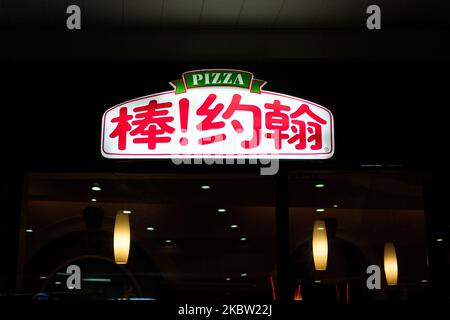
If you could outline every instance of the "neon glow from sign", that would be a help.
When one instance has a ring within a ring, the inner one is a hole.
[[[184,73],[181,79],[170,82],[174,90],[158,93],[128,101],[108,109],[103,115],[102,124],[101,153],[105,158],[207,158],[290,159],[326,159],[332,157],[334,151],[333,116],[329,110],[317,104],[298,98],[278,93],[262,90],[265,82],[254,78],[252,73],[236,70],[197,70]]]

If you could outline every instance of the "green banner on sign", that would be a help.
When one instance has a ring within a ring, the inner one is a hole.
[[[262,86],[267,82],[260,80],[254,79],[252,73],[242,71],[221,69],[223,70],[201,70],[185,72],[182,77],[182,79],[175,80],[169,83],[174,86],[176,94],[185,93],[189,88],[210,87],[216,86],[221,87],[225,86],[249,89],[252,93],[260,93]]]

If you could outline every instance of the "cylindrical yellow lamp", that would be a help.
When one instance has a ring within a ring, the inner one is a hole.
[[[386,243],[384,247],[384,268],[387,284],[390,286],[397,285],[398,271],[398,266],[396,252],[395,247],[393,243]]]
[[[129,214],[124,213],[123,211],[119,211],[116,215],[114,231],[114,250],[115,260],[116,264],[126,264],[128,260],[130,245],[130,229]]]
[[[315,220],[313,228],[313,257],[316,270],[321,271],[326,270],[327,266],[328,248],[327,234],[324,220]]]

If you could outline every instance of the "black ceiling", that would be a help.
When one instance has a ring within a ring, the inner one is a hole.
[[[450,54],[447,43],[449,27],[448,13],[450,8],[450,2],[416,0],[412,1],[314,0],[136,0],[0,0],[0,36],[3,43],[0,58],[7,59],[48,60],[137,60],[141,61],[168,60],[216,60],[325,59],[363,59],[367,60],[392,59],[447,59]],[[372,3],[381,7],[382,30],[367,30],[366,25],[366,9]],[[66,9],[71,3],[81,7],[81,30],[69,31],[66,27]]]

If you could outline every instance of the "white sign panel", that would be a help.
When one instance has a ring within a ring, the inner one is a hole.
[[[253,78],[251,73],[235,70],[198,70],[184,73],[182,79],[172,82],[174,90],[150,95],[125,102],[109,109],[103,114],[102,125],[101,152],[105,158],[194,158],[323,159],[332,157],[334,150],[333,117],[330,111],[324,107],[309,101],[287,95],[261,90],[265,82]]]

